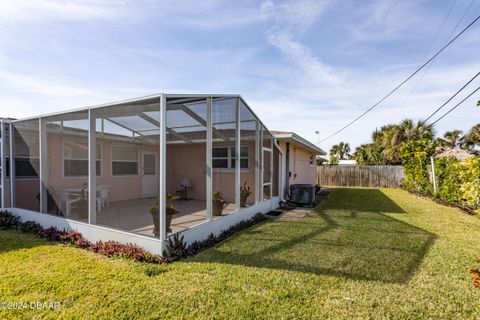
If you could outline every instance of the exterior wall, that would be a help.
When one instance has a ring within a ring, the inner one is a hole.
[[[188,145],[181,144],[177,145],[168,145],[167,150],[167,193],[174,194],[176,190],[181,189],[181,181],[186,176],[192,183],[192,188],[188,189],[189,198],[199,200],[205,200],[206,196],[205,192],[206,188],[206,148],[204,144],[200,144]],[[225,201],[235,203],[235,169],[214,169],[213,174],[213,191],[221,191],[221,194]],[[241,185],[246,181],[254,195],[255,189],[255,143],[249,143],[249,163],[250,169],[241,169]],[[252,195],[248,200],[252,203],[255,201]],[[233,146],[230,143],[225,146]]]
[[[310,163],[310,156],[313,154],[298,144],[290,143],[290,147],[289,170],[291,175],[288,179],[289,185],[294,184],[316,184],[317,178],[316,163],[314,159],[312,166]],[[286,158],[286,141],[280,139],[279,145]],[[284,176],[286,172],[281,172],[282,176]]]
[[[15,196],[15,204],[21,203],[24,208],[30,210],[35,211],[39,211],[39,201],[34,197],[39,194],[40,188],[40,183],[38,178],[23,178],[15,180],[15,189],[14,187],[15,192],[14,196]],[[24,196],[28,194],[30,196]]]
[[[134,176],[112,176],[111,153],[112,144],[119,143],[114,141],[105,139],[97,139],[97,144],[101,144],[102,156],[102,169],[101,176],[97,176],[97,185],[107,185],[111,187],[109,191],[109,200],[113,201],[137,199],[143,197],[142,182],[143,155],[141,151],[146,151],[157,154],[157,162],[158,160],[158,146],[150,145],[144,145],[140,147],[139,158],[139,167],[138,174]],[[47,146],[48,160],[48,185],[45,187],[53,186],[57,193],[67,188],[81,187],[87,181],[88,177],[64,177],[63,136],[56,134],[49,134]],[[35,184],[38,185],[38,179]],[[158,191],[158,182],[156,188]],[[20,196],[17,191],[17,197]],[[17,183],[21,181],[17,179]]]
[[[316,168],[315,159],[311,165],[310,161],[312,153],[296,145],[293,145],[293,149],[290,157],[294,159],[290,161],[290,166],[292,174],[290,178],[290,184],[316,184]]]

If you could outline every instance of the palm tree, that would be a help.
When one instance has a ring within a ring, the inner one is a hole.
[[[350,147],[348,143],[340,142],[339,144],[335,145],[332,146],[329,153],[331,158],[333,157],[338,159],[343,160],[347,159],[349,157]]]
[[[363,165],[386,164],[386,159],[385,159],[382,147],[376,143],[370,143],[368,144],[364,144],[357,147],[352,157],[352,158],[356,160],[358,164]]]
[[[480,146],[480,124],[477,124],[470,129],[468,133],[463,136],[460,140],[460,143],[462,147],[463,148],[470,151],[474,149],[476,145],[477,146]]]
[[[452,148],[454,148],[458,146],[460,141],[460,138],[463,134],[464,133],[460,130],[451,130],[453,131],[448,131],[444,133],[444,138],[446,142],[447,147]]]
[[[391,164],[397,164],[402,162],[400,149],[404,144],[410,141],[423,140],[425,139],[431,141],[434,136],[434,131],[432,126],[423,124],[425,123],[420,120],[416,122],[410,119],[406,119],[398,124],[391,124],[381,127],[381,129],[374,132],[372,138],[374,142],[382,147],[385,160]]]
[[[350,156],[349,153],[351,150],[349,144],[349,143],[340,142],[338,145],[338,153],[340,160],[344,160],[348,158]]]

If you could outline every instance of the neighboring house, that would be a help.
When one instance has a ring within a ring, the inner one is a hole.
[[[458,148],[438,147],[436,149],[436,158],[443,158],[452,157],[460,161],[464,161],[468,159],[470,157],[472,157],[472,153],[471,155],[468,151]]]
[[[284,166],[281,171],[283,172],[282,177],[289,177],[281,182],[284,198],[288,198],[289,190],[289,186],[293,184],[317,184],[317,165],[316,158],[320,155],[326,155],[326,152],[309,141],[293,132],[275,131],[271,131],[277,141],[281,151]]]
[[[207,238],[210,233],[217,234],[241,220],[247,219],[259,212],[265,213],[277,207],[283,191],[292,183],[316,183],[315,154],[325,154],[322,150],[293,133],[278,134],[279,148],[274,137],[239,95],[158,94],[153,96],[69,111],[17,120],[1,120],[1,173],[1,206],[24,219],[36,221],[46,227],[53,226],[62,229],[76,229],[91,241],[112,240],[135,243],[154,253],[162,253],[166,239],[180,232],[188,243]],[[240,187],[245,184],[252,190],[245,207],[241,206]],[[218,207],[214,195],[217,190],[225,202]],[[183,200],[171,200],[170,194],[177,194]],[[288,164],[289,179],[286,177],[285,160]],[[176,210],[171,210],[167,203],[171,203]]]
[[[339,160],[338,163],[338,165],[357,165],[357,161],[355,160]]]

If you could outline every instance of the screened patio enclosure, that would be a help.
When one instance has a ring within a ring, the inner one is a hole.
[[[171,234],[186,231],[230,215],[241,215],[249,209],[263,212],[273,208],[272,199],[278,199],[280,156],[273,137],[240,96],[236,95],[182,95],[161,94],[153,96],[71,111],[17,120],[1,120],[1,190],[2,208],[16,208],[91,225],[100,226],[164,240]],[[241,188],[248,195],[247,199],[241,197]]]

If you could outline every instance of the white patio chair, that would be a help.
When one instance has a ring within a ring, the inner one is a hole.
[[[65,204],[65,215],[66,217],[70,216],[72,209],[72,205],[73,207],[75,203],[81,200],[81,198],[79,194],[77,193],[69,192],[67,191],[63,193],[63,201]]]
[[[103,186],[103,185],[97,187],[97,194],[98,192],[97,201],[99,203],[100,208],[107,207],[109,206],[109,186]],[[97,204],[98,207],[98,203]]]

